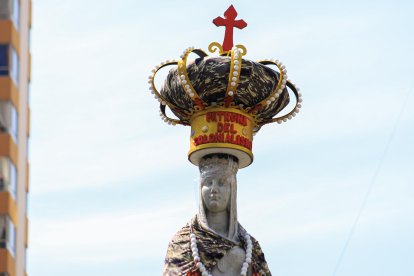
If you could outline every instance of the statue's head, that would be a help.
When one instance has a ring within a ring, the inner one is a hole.
[[[228,212],[228,235],[225,237],[234,241],[237,237],[238,230],[237,213],[237,205],[236,201],[237,197],[237,183],[236,176],[238,168],[238,159],[232,156],[225,154],[212,154],[204,157],[199,163],[200,177],[200,201],[199,220],[204,227],[210,229],[206,215],[209,213],[216,213],[226,211]]]
[[[215,154],[203,158],[199,166],[201,178],[200,182],[201,186],[201,197],[204,207],[210,212],[219,212],[229,210],[233,183],[235,183],[237,170],[238,166],[237,159],[229,155],[219,155]]]

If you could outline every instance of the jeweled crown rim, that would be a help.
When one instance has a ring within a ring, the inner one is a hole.
[[[276,122],[280,124],[295,117],[302,105],[302,96],[299,92],[299,88],[288,79],[287,72],[285,65],[278,60],[270,59],[264,59],[256,62],[266,65],[275,65],[279,70],[279,79],[277,85],[272,93],[267,97],[252,107],[245,107],[234,105],[233,99],[237,92],[237,88],[240,75],[242,57],[246,55],[247,51],[243,45],[236,45],[229,51],[224,51],[219,43],[213,41],[208,48],[211,53],[218,51],[221,56],[227,56],[231,57],[230,73],[224,101],[220,103],[211,104],[203,101],[194,88],[188,76],[187,67],[187,61],[189,54],[194,53],[201,58],[209,56],[202,49],[191,47],[187,48],[180,57],[180,60],[168,60],[155,67],[149,77],[150,91],[160,103],[160,115],[165,122],[172,125],[180,124],[183,125],[189,125],[189,119],[196,113],[205,109],[214,108],[218,105],[220,106],[239,109],[249,114],[255,118],[256,127],[254,130],[255,134],[263,125]],[[179,108],[160,94],[155,85],[154,79],[159,70],[169,65],[177,65],[180,81],[183,88],[194,104],[194,108],[188,112]],[[269,105],[279,97],[283,91],[287,87],[291,89],[296,98],[296,103],[293,109],[285,115],[267,120],[260,119],[260,110],[265,106]],[[182,115],[186,120],[169,118],[166,114],[166,109],[167,105],[172,110]]]

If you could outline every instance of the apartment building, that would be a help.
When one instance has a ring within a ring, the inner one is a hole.
[[[27,202],[29,187],[29,174],[28,147],[30,124],[30,108],[29,104],[31,59],[30,48],[31,8],[32,1],[28,0],[0,0],[0,276],[22,276],[27,275],[26,259],[28,243],[28,229]]]

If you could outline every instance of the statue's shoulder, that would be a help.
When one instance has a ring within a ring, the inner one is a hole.
[[[253,246],[253,248],[255,248],[261,251],[261,248],[259,243],[257,239],[252,236],[250,236]]]
[[[260,275],[272,276],[270,271],[263,252],[258,241],[253,237],[251,237],[252,242],[253,246],[253,255],[255,271],[259,272],[259,276]]]
[[[183,227],[176,233],[174,235],[169,243],[165,260],[165,263],[163,275],[182,275],[183,272],[185,274],[189,271],[194,267],[193,259],[191,253],[190,242],[189,238],[190,232],[190,227],[191,223],[188,223]]]
[[[176,243],[180,243],[184,241],[184,240],[188,242],[190,233],[190,223],[192,222],[188,222],[185,226],[182,227],[179,231],[174,234],[171,240],[171,242]]]
[[[252,262],[253,270],[260,275],[267,276],[271,276],[271,273],[269,269],[268,265],[266,261],[265,256],[257,239],[255,238],[249,233],[249,235],[253,245],[252,254]],[[239,227],[242,231],[246,231],[244,228],[239,225]]]

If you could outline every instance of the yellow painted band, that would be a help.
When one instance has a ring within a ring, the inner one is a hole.
[[[214,107],[198,112],[191,117],[190,122],[191,127],[190,146],[189,156],[196,152],[204,150],[209,153],[210,153],[213,148],[218,154],[220,152],[220,148],[225,149],[231,149],[240,151],[249,156],[249,160],[253,158],[252,148],[253,138],[253,129],[256,125],[254,118],[241,110],[233,108]]]

